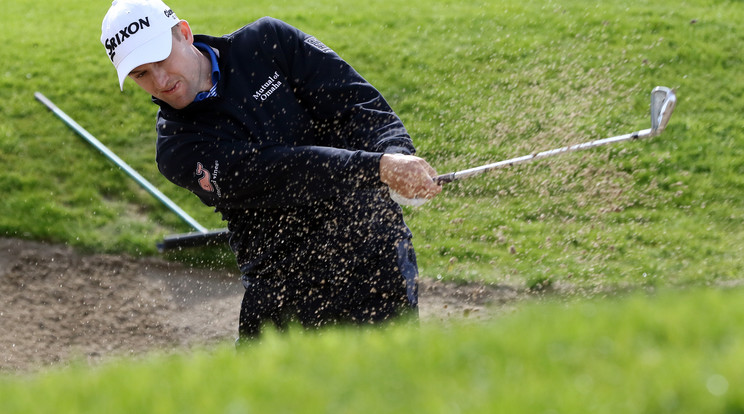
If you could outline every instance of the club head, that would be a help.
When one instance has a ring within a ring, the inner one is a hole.
[[[658,86],[651,91],[651,120],[652,126],[651,130],[652,135],[657,135],[663,132],[669,121],[676,104],[676,94],[672,89],[662,86]]]

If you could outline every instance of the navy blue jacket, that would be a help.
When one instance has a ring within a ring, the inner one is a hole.
[[[316,39],[279,20],[265,17],[223,37],[195,35],[195,41],[205,43],[217,50],[221,74],[216,97],[193,103],[179,111],[154,98],[159,107],[157,124],[157,163],[162,174],[175,184],[188,189],[223,216],[232,234],[230,242],[242,270],[251,276],[272,277],[294,274],[314,265],[327,269],[357,264],[366,256],[386,251],[394,241],[410,237],[399,206],[391,200],[379,176],[379,160],[384,152],[413,153],[415,149],[401,121],[378,91],[335,53]]]

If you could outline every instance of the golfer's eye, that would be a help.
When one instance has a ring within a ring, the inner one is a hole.
[[[146,73],[145,71],[140,71],[142,72],[137,72],[132,74],[132,77],[136,79],[140,79],[143,78]]]

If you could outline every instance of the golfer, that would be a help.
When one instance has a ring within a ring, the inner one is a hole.
[[[214,208],[229,223],[230,243],[240,269],[245,292],[240,312],[239,341],[257,337],[265,324],[273,323],[280,330],[293,322],[309,328],[341,323],[372,324],[407,315],[417,317],[417,266],[409,229],[404,222],[401,207],[390,198],[390,189],[407,198],[432,198],[442,190],[432,179],[437,173],[422,159],[411,155],[416,151],[404,126],[380,93],[324,43],[281,21],[266,17],[222,37],[194,35],[189,25],[160,0],[115,0],[103,19],[101,41],[117,72],[121,90],[127,76],[148,93],[159,108],[157,116],[157,164],[160,172],[172,182],[193,192],[203,203]]]

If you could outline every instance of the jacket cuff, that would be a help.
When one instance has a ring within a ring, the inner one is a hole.
[[[402,146],[389,146],[391,147],[387,147],[384,151],[385,154],[396,154],[413,155],[413,153],[409,148]]]
[[[379,188],[383,187],[385,184],[380,179],[380,163],[381,157],[385,154],[377,152],[371,152],[359,151],[359,166],[360,170],[358,186],[366,188],[370,187]]]

